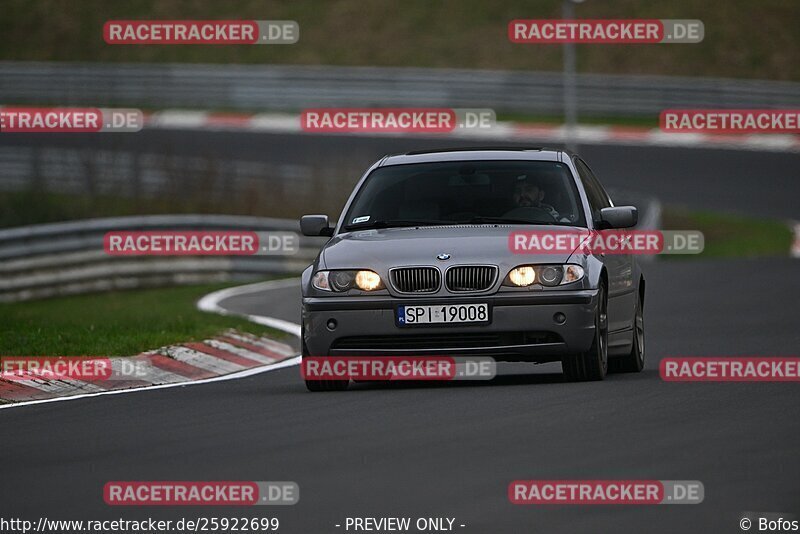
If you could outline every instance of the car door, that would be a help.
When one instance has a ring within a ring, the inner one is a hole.
[[[631,319],[635,302],[635,290],[633,277],[634,267],[632,255],[610,253],[597,255],[606,267],[609,285],[608,290],[608,310],[609,332],[627,330],[632,327]],[[596,227],[600,217],[600,209],[613,206],[611,199],[586,163],[576,156],[575,163],[585,188]]]

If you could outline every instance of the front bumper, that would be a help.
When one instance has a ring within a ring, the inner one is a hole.
[[[400,299],[388,296],[326,297],[304,298],[302,315],[304,342],[308,356],[415,356],[434,355],[465,356],[475,355],[490,356],[500,361],[522,361],[543,362],[559,360],[563,355],[584,352],[591,346],[594,334],[594,324],[598,290],[577,290],[573,291],[513,292],[480,296]],[[424,325],[412,327],[396,326],[396,308],[401,305],[488,303],[491,309],[491,322],[487,324]],[[567,319],[560,325],[553,317],[560,311]],[[337,327],[331,330],[327,324],[333,319]]]

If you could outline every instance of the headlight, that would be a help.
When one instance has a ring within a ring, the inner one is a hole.
[[[577,265],[567,264],[565,265],[527,265],[519,266],[511,270],[504,281],[502,285],[514,287],[526,287],[531,285],[535,282],[548,287],[563,285],[581,280],[584,276],[584,272],[583,268]]]
[[[553,286],[557,285],[561,282],[563,275],[563,266],[542,266],[540,273],[540,280],[543,285],[549,286]]]
[[[356,273],[355,284],[359,289],[366,291],[370,291],[378,289],[383,285],[379,275],[372,271],[363,270]]]
[[[510,282],[514,285],[522,287],[531,285],[535,280],[535,270],[529,266],[522,266],[514,269],[509,273],[508,278]]]
[[[312,284],[314,288],[325,291],[344,292],[356,288],[365,291],[372,291],[384,288],[384,286],[381,279],[377,273],[369,270],[340,270],[336,271],[319,271],[315,273],[312,279]]]

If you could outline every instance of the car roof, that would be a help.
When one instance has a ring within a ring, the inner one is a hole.
[[[528,147],[477,147],[447,148],[406,152],[408,153],[386,156],[378,166],[401,165],[406,164],[454,161],[522,160],[539,161],[563,161],[569,158],[568,154],[563,150]]]

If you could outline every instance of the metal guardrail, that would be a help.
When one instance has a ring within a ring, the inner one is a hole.
[[[496,111],[553,115],[563,113],[562,74],[549,72],[449,69],[256,65],[12,62],[0,62],[0,104],[26,103],[103,106],[128,106],[158,109],[173,107],[217,108],[247,110],[296,110],[317,106],[427,106],[492,108]],[[691,77],[582,74],[577,76],[578,111],[583,116],[652,116],[664,109],[680,107],[706,108],[729,107],[775,108],[800,106],[800,83],[791,82]]]
[[[282,256],[156,256],[109,256],[103,250],[104,233],[115,230],[129,231],[166,229],[177,230],[186,229],[300,232],[298,221],[255,217],[212,215],[164,215],[94,219],[62,223],[37,225],[0,230],[0,303],[107,290],[182,284],[254,279],[269,274],[298,273],[311,263],[325,239],[301,237],[297,254]]]

